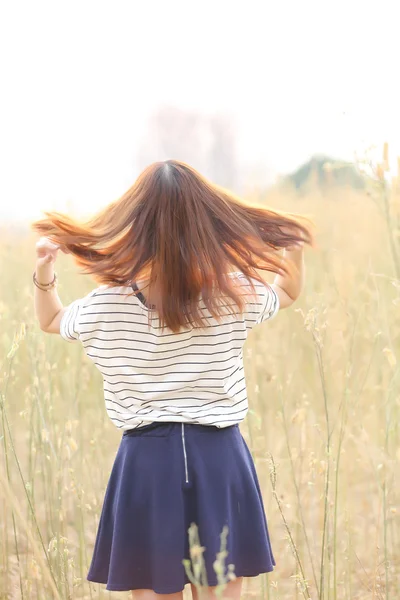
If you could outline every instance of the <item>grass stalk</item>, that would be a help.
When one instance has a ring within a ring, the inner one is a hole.
[[[0,488],[12,506],[33,548],[36,560],[41,567],[43,575],[52,590],[55,600],[62,600],[57,587],[45,549],[44,550],[47,561],[45,561],[42,556],[43,546],[40,548],[32,534],[28,523],[24,517],[18,501],[12,491],[8,481],[0,472],[1,485]]]
[[[277,475],[275,462],[272,454],[269,454],[270,468],[270,478],[273,494],[283,521],[290,542],[291,548],[301,575],[299,582],[301,592],[305,600],[311,600],[311,596],[301,560],[295,543],[289,526],[283,511],[281,502],[276,491],[276,485]]]
[[[325,558],[328,521],[329,497],[331,454],[331,435],[330,420],[327,389],[322,352],[322,341],[314,325],[312,332],[320,379],[323,394],[326,431],[326,443],[325,447],[326,459],[326,467],[324,489],[324,509],[323,524],[320,571],[319,600],[324,600],[325,570]]]
[[[298,509],[302,526],[303,533],[306,544],[308,556],[309,557],[314,583],[319,596],[319,588],[310,544],[303,512],[299,487],[295,472],[295,467],[289,441],[290,437],[287,424],[284,404],[281,391],[280,396],[280,405],[284,429],[286,446],[289,457],[289,460],[291,468],[291,474],[295,489]]]
[[[10,425],[7,416],[5,406],[4,395],[2,401],[2,413],[6,430],[9,438],[11,448],[15,461],[20,478],[23,485],[24,490],[36,530],[39,537],[41,546],[47,561],[51,573],[55,583],[56,581],[53,574],[50,561],[43,539],[37,519],[36,515],[27,487],[27,483],[25,480],[15,447],[12,434]]]
[[[7,392],[13,358],[10,358],[5,384],[4,393],[0,392],[0,405],[2,417],[2,436],[4,451],[6,473],[8,482],[11,482],[11,476],[8,452],[6,425],[6,416],[5,399]],[[17,532],[14,511],[12,511],[11,515],[15,549],[19,570],[19,583],[22,600],[25,598],[22,578],[22,570],[20,562],[20,557]]]

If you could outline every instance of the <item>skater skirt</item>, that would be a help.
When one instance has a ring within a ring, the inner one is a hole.
[[[169,422],[152,424],[137,429],[125,430],[116,454],[105,494],[87,580],[105,584],[107,590],[128,591],[138,589],[150,589],[159,594],[169,594],[181,591],[193,578],[203,585],[216,586],[220,582],[218,578],[232,572],[238,577],[252,577],[272,570],[275,565],[260,488],[251,454],[237,424],[223,428],[209,426]],[[221,533],[225,541],[227,554],[221,554]],[[189,530],[197,534],[189,543]]]

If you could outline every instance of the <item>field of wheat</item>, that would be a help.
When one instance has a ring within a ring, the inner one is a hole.
[[[308,192],[301,196],[272,190],[264,200],[272,206],[312,216],[317,227],[317,249],[306,251],[306,285],[301,298],[272,322],[262,324],[250,333],[244,350],[250,412],[240,428],[254,455],[263,494],[276,565],[274,572],[245,582],[243,599],[294,600],[305,598],[324,600],[400,599],[400,433],[399,354],[400,348],[399,191],[388,193],[379,178],[371,193],[342,188]],[[0,600],[23,600],[130,598],[129,592],[106,592],[104,586],[85,581],[106,485],[121,436],[106,416],[101,377],[80,346],[41,332],[34,319],[32,278],[35,238],[21,230],[6,229],[2,233],[0,245],[0,534]],[[69,256],[61,256],[57,264],[60,298],[66,303],[87,293],[95,284],[86,276],[78,274]]]

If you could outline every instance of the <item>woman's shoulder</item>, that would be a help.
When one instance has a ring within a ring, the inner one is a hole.
[[[243,288],[245,293],[253,289],[253,285],[257,295],[264,295],[266,289],[268,291],[269,285],[266,281],[262,283],[256,278],[251,276],[249,277],[239,270],[234,272],[230,272],[229,276],[237,280],[242,288]]]
[[[132,295],[132,288],[128,286],[117,286],[101,285],[91,290],[85,297],[81,298],[81,303],[87,306],[96,301],[97,297],[98,298],[110,297],[107,299],[117,301],[121,297],[127,297]]]

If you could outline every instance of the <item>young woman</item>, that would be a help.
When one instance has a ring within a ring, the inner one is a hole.
[[[238,427],[248,410],[242,348],[250,330],[292,304],[300,294],[304,278],[303,245],[313,243],[307,220],[246,203],[208,181],[186,164],[171,160],[150,165],[120,199],[83,225],[59,213],[46,213],[46,218],[32,225],[43,236],[37,245],[37,263],[34,275],[36,314],[42,331],[59,334],[68,341],[80,340],[86,353],[103,374],[106,410],[113,424],[122,431],[121,440],[106,490],[88,580],[107,584],[107,590],[131,590],[134,600],[181,600],[183,587],[190,582],[182,561],[192,558],[187,533],[192,523],[197,526],[204,560],[202,587],[192,585],[193,598],[214,598],[218,581],[213,565],[220,548],[220,533],[228,526],[226,565],[233,564],[236,577],[226,585],[224,598],[240,599],[242,579],[273,570],[275,564],[259,485],[252,457]],[[64,308],[57,294],[54,264],[59,249],[72,254],[81,270],[93,275],[99,286],[86,296]],[[256,270],[276,273],[273,285],[266,283]]]

